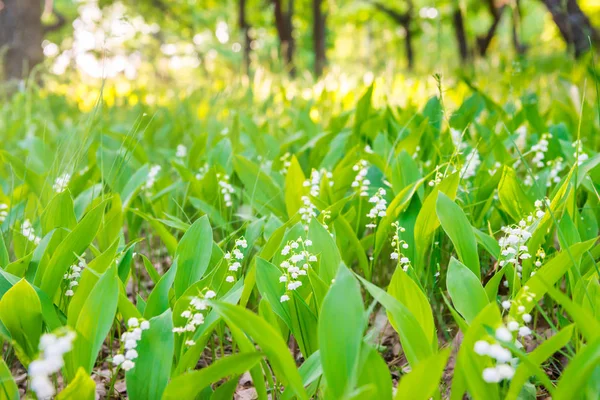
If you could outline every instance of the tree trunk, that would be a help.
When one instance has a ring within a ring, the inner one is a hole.
[[[455,10],[453,14],[453,23],[459,51],[461,62],[462,64],[466,64],[469,58],[469,53],[462,11],[459,6]]]
[[[493,17],[493,21],[486,35],[482,37],[477,37],[477,45],[479,52],[480,56],[484,57],[485,56],[498,27],[501,19],[502,14],[506,6],[504,5],[497,9],[493,0],[488,0],[488,8]]]
[[[313,33],[314,55],[314,73],[317,78],[321,76],[327,61],[326,56],[326,15],[322,9],[323,0],[313,0]]]
[[[590,41],[595,42],[600,41],[600,36],[591,24],[589,19],[580,8],[576,0],[542,0],[551,14],[553,19],[569,48],[573,50],[577,58],[590,49]]]
[[[374,1],[372,1],[373,6],[387,15],[399,25],[402,26],[405,32],[405,49],[407,61],[407,66],[409,70],[412,70],[414,66],[414,53],[413,49],[411,25],[413,8],[412,1],[408,1],[408,9],[405,13],[401,13],[385,5],[385,4]]]
[[[43,28],[41,20],[42,9],[41,0],[1,0],[0,5],[0,57],[2,69],[1,74],[5,80],[18,80],[26,78],[34,67],[44,59],[41,45],[43,38]]]
[[[288,6],[287,10],[283,10],[283,0],[273,0],[274,6],[274,12],[276,28],[277,30],[280,43],[280,52],[284,60],[285,64],[290,76],[294,77],[296,72],[293,60],[295,48],[293,33],[292,17],[293,15],[293,0],[288,0]]]
[[[513,15],[512,34],[512,38],[513,46],[517,54],[521,55],[526,53],[527,50],[527,46],[521,42],[519,37],[519,33],[521,22],[521,13],[520,0],[516,0],[513,7]]]
[[[404,25],[405,35],[406,33],[405,40],[405,50],[407,62],[407,68],[412,71],[414,68],[414,58],[413,41],[412,32],[410,28],[410,24],[408,23]]]
[[[250,64],[251,42],[250,33],[249,35],[250,26],[247,21],[246,12],[246,0],[239,0],[239,27],[242,33],[243,37],[243,56],[244,72],[248,77],[250,74]]]

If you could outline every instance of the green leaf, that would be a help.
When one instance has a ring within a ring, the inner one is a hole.
[[[415,400],[427,400],[433,397],[436,390],[439,386],[439,383],[451,349],[448,348],[443,350],[420,363],[407,374],[402,377],[398,385],[395,397],[396,400],[408,399]]]
[[[548,285],[553,285],[566,273],[569,268],[573,267],[573,260],[578,263],[583,254],[591,248],[596,240],[593,239],[585,242],[575,244],[567,249],[565,249],[556,255],[542,266],[525,284],[520,290],[515,297],[516,302],[525,306],[525,312],[527,312],[535,306],[536,302],[528,302],[524,299],[532,294],[537,299],[541,299],[546,292]],[[511,308],[511,315],[515,318],[517,310]]]
[[[59,245],[47,265],[42,262],[38,268],[34,283],[38,286],[51,298],[53,298],[59,287],[64,275],[67,270],[88,247],[96,235],[103,217],[104,210],[107,200],[98,205],[88,213],[84,217]]]
[[[573,334],[573,325],[569,325],[553,336],[543,342],[536,348],[527,355],[527,356],[531,362],[538,366],[566,345],[570,341]],[[509,390],[506,396],[506,400],[517,400],[522,387],[526,382],[529,376],[534,373],[526,363],[519,363],[514,375],[511,380]]]
[[[426,296],[416,283],[407,274],[402,268],[398,266],[393,275],[387,292],[406,307],[415,318],[425,334],[426,338],[429,343],[436,343],[437,339],[432,310]],[[398,322],[390,312],[388,312],[388,317],[392,325],[398,331]]]
[[[288,216],[293,217],[303,205],[302,200],[301,199],[305,192],[304,185],[305,177],[296,157],[292,156],[290,160],[290,164],[285,179],[285,203]]]
[[[83,368],[79,368],[73,380],[68,385],[68,386],[57,395],[56,400],[94,400],[96,393],[96,382],[87,374]]]
[[[205,387],[228,376],[240,375],[244,372],[249,370],[259,362],[263,356],[260,352],[246,352],[221,358],[209,366],[197,371],[188,372],[173,379],[169,383],[164,392],[163,399],[168,400],[195,399]]]
[[[213,242],[212,229],[207,216],[203,216],[194,222],[186,232],[179,243],[176,252],[177,271],[174,282],[175,294],[177,298],[181,296],[189,286],[201,279],[208,267],[211,258]]]
[[[514,170],[508,166],[504,166],[503,174],[498,187],[498,196],[502,206],[514,221],[519,221],[534,211],[534,206],[533,202],[525,192],[521,186]]]
[[[426,336],[415,316],[411,313],[409,309],[385,291],[361,277],[357,276],[363,285],[374,299],[384,306],[386,310],[393,318],[397,325],[393,327],[398,333],[403,350],[410,365],[414,367],[420,362],[428,358],[433,352],[434,344],[426,340]]]
[[[477,250],[477,242],[473,232],[472,227],[463,211],[458,205],[442,192],[439,192],[436,204],[436,212],[442,227],[453,243],[461,262],[469,268],[475,275],[480,280],[480,269],[479,258]]]
[[[558,400],[568,400],[576,398],[580,398],[584,387],[590,380],[600,364],[600,337],[581,349],[570,361],[564,370],[556,388],[553,399]],[[596,389],[589,393],[592,398],[598,398],[597,379],[595,382]]]
[[[0,319],[2,323],[11,335],[13,343],[17,348],[17,355],[22,363],[26,366],[36,357],[38,350],[38,345],[42,331],[42,309],[40,300],[34,289],[25,279],[21,279],[4,294],[0,300]]]
[[[307,396],[302,384],[302,381],[289,350],[287,346],[280,336],[269,323],[250,311],[242,307],[220,302],[212,302],[213,309],[222,316],[225,321],[230,325],[236,326],[254,339],[268,358],[279,380],[285,385],[289,385],[293,390],[298,398],[306,400]]]
[[[161,314],[169,308],[169,293],[174,281],[178,267],[176,262],[171,265],[171,266],[167,272],[163,275],[158,283],[149,295],[144,312],[144,317],[148,319]]]
[[[392,399],[392,381],[389,369],[385,361],[375,348],[365,343],[362,348],[361,356],[359,362],[359,366],[360,370],[357,381],[358,388],[368,386],[372,387],[370,397],[378,399]]]
[[[324,282],[328,283],[332,281],[336,275],[341,262],[341,257],[335,241],[327,230],[314,217],[309,224],[308,238],[312,240],[313,243],[310,249],[310,252],[318,255],[319,261],[319,275]]]
[[[142,332],[142,337],[137,346],[138,357],[135,361],[135,367],[126,372],[127,393],[130,399],[134,400],[139,399],[144,400],[161,399],[167,385],[170,375],[174,351],[174,340],[172,330],[173,327],[171,310],[167,310],[159,316],[153,318],[149,320],[150,328]]]
[[[8,367],[3,358],[0,358],[0,400],[19,400],[20,397],[18,387],[14,380]]]
[[[488,304],[489,300],[485,291],[479,279],[471,270],[454,258],[452,257],[449,264],[446,282],[448,292],[456,309],[465,319],[470,324],[475,318]]]
[[[77,223],[72,199],[69,191],[63,191],[63,192],[56,194],[45,209],[40,218],[42,229],[42,234],[44,236],[54,229],[59,227],[71,230],[74,228]]]
[[[98,281],[85,301],[75,324],[73,327],[77,335],[73,345],[73,350],[66,355],[65,364],[68,376],[73,378],[77,370],[81,367],[89,374],[91,373],[103,343],[112,325],[117,308],[119,289],[119,281],[114,265],[106,271]]]
[[[332,397],[341,399],[345,397],[353,390],[356,383],[363,333],[366,323],[364,316],[364,308],[358,283],[347,268],[340,268],[334,283],[325,298],[321,310],[318,328],[321,360],[323,368],[323,373],[327,382],[329,392]]]

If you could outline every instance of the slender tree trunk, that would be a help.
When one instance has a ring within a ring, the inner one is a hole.
[[[405,30],[405,49],[407,61],[407,66],[409,70],[412,70],[414,66],[414,53],[412,40],[413,40],[412,32],[411,28],[413,16],[413,6],[412,1],[408,1],[408,11],[401,13],[389,7],[382,3],[376,1],[372,1],[373,6],[387,15]]]
[[[519,32],[521,24],[521,13],[520,0],[516,0],[513,9],[512,39],[513,46],[517,54],[521,55],[526,53],[527,49],[526,45],[522,43],[519,37]]]
[[[288,6],[287,10],[284,10],[283,3],[284,0],[272,0],[274,4],[274,12],[276,28],[277,30],[280,43],[280,52],[284,60],[285,64],[291,77],[295,76],[294,56],[295,46],[293,35],[293,28],[292,21],[294,0],[288,0]]]
[[[506,6],[504,5],[497,9],[493,0],[488,0],[488,6],[489,10],[493,17],[493,21],[486,35],[482,37],[477,37],[477,45],[480,56],[484,57],[485,56],[498,27],[504,10]]]
[[[313,34],[314,56],[314,72],[316,77],[320,77],[327,62],[326,55],[326,14],[322,11],[323,4],[323,0],[313,0]]]
[[[246,0],[239,0],[239,27],[242,33],[243,37],[243,54],[244,72],[248,77],[250,74],[250,66],[251,40],[249,32],[250,26],[247,21],[246,10]]]
[[[469,57],[469,52],[464,23],[463,15],[460,6],[457,6],[453,14],[453,23],[458,46],[461,62],[463,64],[467,64]]]
[[[569,48],[573,50],[577,58],[590,49],[590,41],[595,42],[600,41],[600,35],[591,24],[589,19],[580,8],[576,0],[542,0],[551,14],[553,19]]]
[[[405,39],[405,49],[407,64],[407,68],[412,71],[414,68],[414,58],[413,39],[412,32],[410,28],[410,23],[406,23],[404,26],[405,34],[406,34]]]
[[[24,79],[35,66],[43,60],[43,54],[41,46],[43,35],[43,28],[41,20],[42,5],[40,0],[1,0],[0,15],[0,58],[2,70],[1,75],[5,80]]]

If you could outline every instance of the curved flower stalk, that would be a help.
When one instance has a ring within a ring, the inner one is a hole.
[[[300,278],[307,275],[310,264],[317,261],[317,257],[309,252],[306,248],[312,246],[312,241],[308,239],[304,240],[300,237],[295,240],[288,241],[282,250],[281,254],[289,257],[280,263],[280,267],[284,270],[278,281],[286,285],[286,293],[280,297],[280,302],[287,302],[290,298],[288,293],[295,290],[303,284]]]
[[[246,239],[242,236],[235,241],[235,245],[231,252],[224,253],[224,258],[228,265],[228,270],[231,274],[226,277],[226,282],[231,283],[235,282],[236,277],[235,276],[240,268],[241,268],[244,257],[243,251],[239,249],[245,249],[248,247]]]
[[[188,307],[181,313],[181,317],[185,318],[185,322],[184,325],[178,326],[173,328],[172,331],[177,334],[183,335],[185,346],[193,346],[196,342],[191,339],[198,326],[203,324],[206,316],[201,312],[208,310],[208,300],[216,298],[216,292],[212,290],[205,288],[205,292],[191,298]]]
[[[317,208],[312,202],[308,196],[302,196],[301,199],[303,206],[299,210],[300,215],[303,222],[305,232],[308,231],[310,223],[312,219],[317,217]]]
[[[64,354],[72,350],[72,344],[76,336],[74,332],[65,328],[55,333],[49,333],[41,336],[39,344],[40,356],[30,364],[28,368],[28,372],[31,384],[31,388],[39,399],[50,399],[56,392],[54,385],[51,379],[52,375],[57,374],[64,365]]]
[[[130,318],[127,322],[128,330],[122,334],[120,341],[121,341],[120,352],[113,357],[112,361],[115,366],[119,366],[123,368],[123,370],[127,371],[133,368],[135,364],[134,360],[139,356],[136,349],[137,343],[141,339],[143,331],[150,328],[150,323],[146,320],[134,318]]]
[[[400,226],[397,221],[392,223],[392,227],[395,229],[395,233],[392,239],[391,244],[394,250],[390,255],[390,259],[394,260],[398,260],[398,265],[401,265],[403,270],[406,272],[411,265],[411,261],[407,256],[403,254],[403,250],[409,249],[409,245],[404,240],[399,238],[399,233],[405,232],[405,228]]]

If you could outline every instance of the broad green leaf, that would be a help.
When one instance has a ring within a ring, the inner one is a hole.
[[[301,167],[296,157],[292,156],[285,179],[285,203],[288,216],[294,216],[303,205],[301,198],[307,190],[303,186],[305,179],[305,177]]]
[[[428,343],[436,343],[437,340],[432,310],[426,296],[415,282],[407,274],[400,266],[397,266],[389,286],[387,292],[406,307],[416,319],[426,336]],[[398,330],[398,322],[389,311],[388,316],[392,325]]]
[[[0,320],[11,336],[13,343],[16,347],[17,355],[22,363],[26,366],[36,357],[38,350],[38,345],[42,331],[42,307],[38,296],[33,288],[25,279],[21,279],[4,294],[0,300]]]
[[[182,238],[177,248],[176,253],[177,271],[174,282],[175,296],[180,297],[189,286],[201,279],[208,267],[211,258],[213,242],[212,230],[207,216],[203,216],[194,222]]]
[[[323,368],[323,372],[328,385],[328,391],[333,398],[343,399],[352,391],[357,382],[358,364],[360,357],[363,333],[366,323],[364,316],[364,308],[358,283],[347,268],[340,268],[334,283],[325,298],[321,309],[318,330],[321,360]]]
[[[588,344],[576,354],[563,371],[562,375],[558,383],[554,394],[553,399],[558,400],[568,400],[581,397],[584,386],[588,383],[591,378],[594,379],[594,374],[600,364],[600,338],[597,338],[596,340]],[[593,398],[598,398],[598,383],[595,379],[595,384],[596,388],[589,394]]]
[[[73,346],[73,350],[65,355],[65,363],[67,374],[71,378],[75,376],[76,371],[81,367],[88,373],[91,373],[103,343],[112,326],[117,308],[119,289],[119,281],[114,265],[106,271],[98,281],[85,301],[75,325],[70,327],[75,328],[76,336]]]
[[[134,368],[126,372],[127,395],[131,399],[150,400],[155,399],[160,400],[167,385],[170,375],[173,360],[174,346],[172,314],[170,309],[159,315],[149,320],[150,328],[142,332],[142,338],[138,343],[136,349],[138,353],[138,358],[136,358]]]
[[[88,212],[72,231],[66,237],[59,245],[47,265],[42,263],[39,267],[34,282],[37,285],[52,298],[58,289],[66,271],[88,247],[96,235],[103,217],[106,200]]]
[[[498,196],[502,206],[514,221],[519,221],[534,211],[534,207],[533,202],[525,192],[522,187],[517,177],[515,171],[511,168],[505,165],[502,177],[498,186]]]
[[[313,243],[309,250],[312,254],[317,254],[319,261],[319,275],[324,282],[329,283],[334,279],[338,271],[341,261],[341,256],[334,240],[329,233],[323,226],[323,225],[313,218],[309,224],[308,238],[312,240]]]
[[[7,365],[3,358],[0,358],[0,400],[19,400],[20,397],[18,387],[11,374],[10,370]]]
[[[161,314],[169,308],[169,291],[170,291],[174,281],[178,267],[176,260],[161,278],[150,294],[144,311],[144,317],[148,319]]]
[[[411,313],[409,309],[389,294],[375,285],[358,276],[358,278],[372,297],[385,307],[386,311],[390,313],[397,325],[393,327],[398,332],[403,350],[410,365],[414,367],[420,362],[428,358],[434,351],[434,344],[428,341],[427,337],[418,322],[415,316]]]
[[[64,191],[55,195],[44,210],[40,218],[42,229],[42,235],[45,235],[56,228],[62,227],[70,230],[74,228],[77,222],[74,210],[73,202],[69,191]]]
[[[417,400],[427,400],[433,397],[436,389],[438,389],[442,374],[451,350],[448,348],[437,353],[420,363],[407,374],[402,377],[398,385],[394,399],[399,400],[406,399]]]
[[[57,395],[56,400],[94,400],[96,397],[96,382],[86,373],[84,369],[80,367],[77,372],[73,380],[68,384],[66,388]]]
[[[454,258],[450,259],[446,281],[448,292],[456,309],[465,319],[467,323],[471,323],[479,313],[483,309],[488,305],[489,300],[485,291],[479,279],[471,270]]]
[[[200,370],[189,372],[174,378],[169,383],[164,392],[163,399],[168,400],[195,399],[205,387],[226,377],[231,376],[239,375],[249,370],[261,360],[263,355],[257,352],[251,352],[232,355],[219,359],[209,366]]]
[[[299,399],[307,399],[306,393],[303,387],[301,378],[296,367],[293,359],[285,343],[269,323],[250,311],[242,307],[220,302],[213,302],[212,304],[215,311],[221,315],[228,324],[238,327],[251,337],[258,344],[269,360],[279,380],[285,385],[289,385],[293,390]]]
[[[439,192],[436,204],[436,212],[442,227],[453,243],[458,255],[460,261],[472,271],[479,280],[480,278],[480,269],[479,258],[477,250],[477,242],[472,229],[471,225],[463,211],[458,205],[442,192]]]

